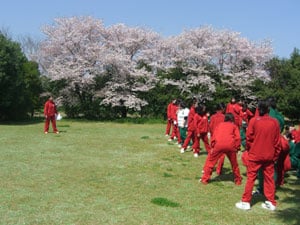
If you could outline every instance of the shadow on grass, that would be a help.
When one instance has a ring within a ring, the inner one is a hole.
[[[290,224],[295,225],[300,223],[300,215],[299,211],[300,205],[300,192],[299,187],[300,183],[300,179],[295,179],[296,175],[295,174],[293,179],[285,179],[285,181],[290,185],[281,186],[283,187],[278,188],[277,192],[283,192],[285,193],[284,198],[278,199],[279,204],[282,203],[286,203],[294,206],[280,210],[280,207],[276,212],[276,217],[284,223],[286,224]],[[294,171],[290,171],[291,174]]]
[[[300,179],[295,180],[296,175],[290,179],[285,179],[287,185],[277,188],[276,193],[277,193],[281,192],[284,193],[284,197],[280,197],[276,194],[275,199],[277,200],[278,206],[278,207],[275,212],[275,217],[277,217],[278,221],[282,221],[282,224],[298,225],[300,220],[299,207],[300,209],[300,192],[299,187],[300,183]],[[260,204],[266,200],[264,196],[265,195],[256,195],[252,197],[252,202],[251,200],[252,205],[259,204]],[[284,209],[280,209],[280,205],[282,204],[285,203],[292,206],[289,207]]]
[[[0,121],[0,125],[7,125],[18,126],[31,125],[40,123],[45,121],[44,117],[36,117],[32,118],[18,121]]]

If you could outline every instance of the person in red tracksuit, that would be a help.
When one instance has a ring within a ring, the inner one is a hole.
[[[225,117],[224,112],[225,114],[225,104],[223,103],[218,103],[216,107],[216,112],[210,117],[209,126],[210,135],[212,138],[215,128],[222,122],[224,122]],[[216,172],[219,176],[222,172],[223,164],[224,164],[225,154],[221,155],[223,156],[220,156],[216,170]],[[206,160],[208,160],[209,154],[208,155],[208,156]]]
[[[210,150],[210,146],[207,134],[209,130],[209,126],[208,119],[206,113],[206,107],[203,105],[201,104],[196,107],[196,112],[194,116],[194,123],[196,135],[195,142],[193,145],[194,157],[198,157],[200,150],[200,140],[201,138],[204,143],[204,145],[207,152],[211,151]]]
[[[179,100],[175,100],[175,102],[174,100],[171,108],[170,111],[171,114],[170,115],[173,123],[172,126],[172,133],[170,139],[169,137],[169,141],[175,140],[177,139],[179,135],[179,131],[177,121],[177,116],[178,106]]]
[[[251,118],[254,117],[254,113],[251,112],[248,107],[246,103],[244,103],[242,107],[241,116],[242,121],[247,124],[248,124]]]
[[[211,141],[211,150],[208,159],[205,164],[204,168],[204,172],[200,181],[201,183],[206,184],[209,182],[213,169],[221,155],[226,154],[231,164],[234,177],[234,181],[236,185],[241,185],[242,179],[239,168],[237,158],[237,153],[240,149],[241,141],[239,129],[234,123],[234,118],[233,114],[229,113],[225,115],[224,122],[221,122],[215,129],[212,136]]]
[[[235,123],[240,129],[241,125],[241,114],[242,108],[240,104],[235,101],[237,100],[233,97],[232,96],[230,103],[227,104],[226,109],[226,113],[231,113],[234,115],[235,121]]]
[[[193,98],[192,103],[188,116],[188,123],[187,136],[184,142],[180,151],[182,153],[184,153],[186,150],[191,140],[194,144],[195,142],[196,135],[195,132],[194,117],[196,113],[195,110],[195,108],[197,103],[197,99],[195,98]]]
[[[167,122],[165,135],[168,136],[170,135],[170,132],[173,125],[172,114],[172,108],[174,103],[175,105],[176,101],[175,99],[173,100],[168,104],[167,109]]]
[[[54,134],[55,133],[59,133],[56,126],[56,116],[58,112],[52,96],[50,96],[48,100],[46,102],[44,106],[45,126],[44,124],[44,133],[47,134],[49,130],[50,120],[52,125],[52,126]]]
[[[277,174],[276,186],[280,186],[284,185],[284,175],[286,171],[290,169],[285,167],[286,165],[286,160],[290,160],[288,156],[289,156],[290,148],[289,140],[288,139],[285,135],[281,135],[280,138],[281,146],[281,150],[278,157],[277,164],[276,168]]]
[[[274,170],[274,164],[277,160],[281,149],[280,138],[280,129],[279,124],[276,119],[273,118],[268,115],[269,111],[269,107],[267,101],[259,101],[258,106],[259,116],[254,118],[250,120],[249,125],[246,132],[246,151],[248,151],[247,174],[247,179],[244,191],[242,198],[240,202],[236,203],[236,207],[243,210],[248,210],[251,208],[250,204],[252,197],[252,192],[253,188],[259,169],[261,168],[263,173],[264,179],[264,193],[266,200],[262,205],[263,208],[270,210],[275,210],[276,208],[275,191]]]

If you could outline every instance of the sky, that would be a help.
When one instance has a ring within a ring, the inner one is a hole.
[[[275,56],[282,58],[289,58],[294,48],[300,49],[300,0],[0,0],[0,30],[8,31],[9,35],[16,40],[20,37],[25,36],[29,36],[35,39],[41,39],[45,38],[41,30],[43,26],[53,24],[55,18],[63,17],[84,16],[91,16],[102,21],[106,27],[108,26],[120,23],[133,27],[143,27],[149,29],[158,33],[165,37],[177,35],[186,30],[197,28],[210,25],[216,29],[228,29],[236,32],[240,32],[242,36],[252,41],[262,41],[266,39],[271,40]]]

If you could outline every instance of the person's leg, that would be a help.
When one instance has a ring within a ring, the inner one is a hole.
[[[252,198],[252,191],[254,186],[255,180],[256,180],[258,171],[261,166],[259,163],[253,161],[249,161],[248,163],[247,170],[247,180],[245,186],[244,192],[242,196],[242,202],[246,202],[250,203]]]
[[[56,121],[55,116],[52,116],[51,119],[52,126],[54,134],[55,133],[59,132],[58,131],[56,125]]]
[[[183,144],[184,143],[187,136],[187,129],[188,128],[185,127],[181,128],[180,133],[181,140],[181,144]]]
[[[187,131],[187,135],[182,146],[182,149],[185,150],[186,150],[189,144],[191,139],[193,138],[193,131],[189,130]]]
[[[171,127],[172,123],[172,120],[170,119],[167,120],[166,130],[165,134],[166,136],[170,134]]]
[[[205,163],[203,174],[201,180],[202,183],[207,184],[209,182],[211,175],[213,171],[214,166],[216,165],[217,161],[219,158],[223,153],[219,151],[211,151],[208,155],[208,156]]]
[[[192,147],[193,149],[193,153],[195,154],[199,154],[200,150],[200,138],[196,136],[195,138],[195,142],[194,142]]]
[[[222,171],[224,163],[225,158],[225,154],[224,154],[221,156],[220,157],[217,164],[218,164],[216,168],[216,173],[219,175],[223,174],[222,173]]]
[[[242,179],[239,168],[237,158],[237,152],[235,151],[229,151],[227,152],[226,153],[226,154],[231,164],[233,175],[234,173],[234,181],[236,185],[240,185],[242,181]]]
[[[46,134],[49,130],[50,119],[48,116],[45,120],[44,129],[44,131]]]
[[[275,193],[275,189],[274,172],[274,164],[273,162],[269,162],[263,165],[264,187],[264,193],[267,200],[271,202],[274,206],[276,206]]]
[[[207,133],[203,133],[202,135],[201,133],[201,139],[203,140],[206,151],[209,152],[211,147],[210,146]]]
[[[258,181],[257,190],[259,193],[264,194],[263,185],[264,180],[262,171],[261,168],[258,172],[257,177]]]
[[[177,143],[181,145],[182,144],[181,133],[182,132],[181,129],[183,128],[179,127],[178,126],[177,133]]]

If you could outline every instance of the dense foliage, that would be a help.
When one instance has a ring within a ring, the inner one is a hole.
[[[278,109],[287,117],[292,120],[300,120],[300,93],[298,88],[300,87],[300,54],[298,49],[295,49],[292,53],[290,59],[282,59],[274,58],[267,63],[266,68],[269,72],[271,79],[269,83],[264,83],[260,81],[256,81],[254,90],[257,95],[262,98],[269,96],[274,96],[277,100],[278,105]]]
[[[1,92],[0,97],[0,120],[14,119],[24,119],[29,115],[33,115],[35,109],[39,104],[39,94],[41,90],[40,81],[39,76],[40,76],[37,63],[29,61],[22,52],[19,44],[13,41],[4,34],[0,32],[0,88]]]

